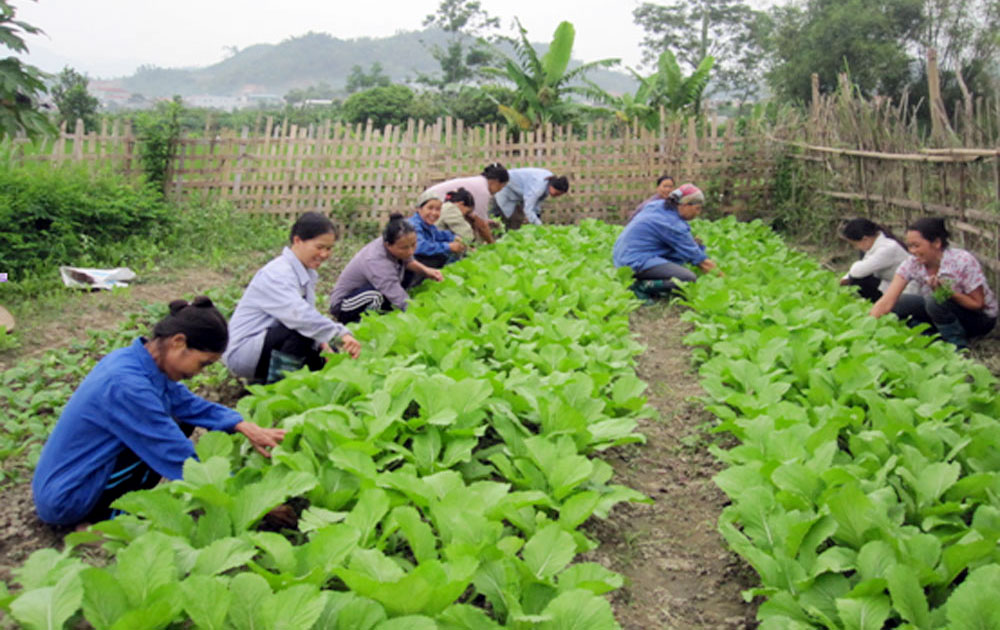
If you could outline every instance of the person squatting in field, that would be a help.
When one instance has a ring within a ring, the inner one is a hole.
[[[969,251],[949,246],[949,235],[943,218],[921,218],[907,227],[905,242],[911,255],[899,267],[884,295],[871,307],[870,314],[876,318],[892,312],[912,326],[921,323],[931,324],[930,334],[934,332],[960,349],[967,347],[969,337],[985,335],[996,326],[998,307],[996,298],[989,286],[978,260]],[[907,283],[913,283],[917,289],[916,294],[903,294]]]
[[[405,311],[409,300],[408,289],[417,277],[429,277],[440,282],[444,278],[439,270],[426,266],[414,259],[417,242],[416,229],[400,213],[392,214],[381,236],[368,243],[357,252],[339,276],[330,296],[330,312],[340,323],[358,322],[365,311],[385,312],[395,308]]]
[[[675,188],[675,181],[673,177],[667,174],[663,174],[657,180],[656,192],[649,198],[637,205],[633,211],[629,212],[626,218],[626,223],[631,221],[642,209],[645,205],[653,201],[666,199]]]
[[[448,192],[464,188],[472,194],[474,201],[473,207],[474,215],[486,222],[488,228],[490,228],[488,212],[494,196],[504,188],[509,182],[509,174],[506,168],[500,163],[493,163],[486,166],[480,175],[470,177],[458,178],[444,181],[427,188],[425,192],[433,192],[444,198]],[[493,237],[491,229],[490,236],[485,242],[493,242]]]
[[[693,264],[706,273],[716,268],[716,264],[708,257],[705,247],[693,236],[688,222],[700,215],[705,200],[701,190],[689,183],[681,186],[670,193],[666,199],[655,199],[649,202],[622,231],[613,247],[613,261],[616,267],[629,267],[633,270],[636,281],[631,287],[639,299],[648,300],[668,295],[677,287],[676,281],[694,282],[697,275],[682,265]]]
[[[550,171],[539,168],[521,168],[509,170],[510,181],[494,198],[495,205],[507,229],[519,229],[524,222],[541,225],[542,203],[548,198],[557,198],[569,191],[569,180],[564,176],[555,176]]]
[[[289,246],[255,274],[236,307],[230,325],[231,342],[222,359],[232,373],[256,383],[272,383],[281,379],[284,373],[306,366],[313,371],[320,369],[326,360],[321,353],[333,351],[329,342],[338,338],[344,350],[356,359],[362,347],[345,326],[325,316],[315,308],[315,292],[318,279],[317,270],[329,257],[336,238],[334,226],[326,216],[315,212],[306,212],[296,220],[291,229]]]
[[[414,258],[419,262],[429,267],[439,269],[450,263],[457,261],[467,250],[466,244],[451,231],[440,229],[435,225],[440,217],[443,201],[437,193],[430,191],[425,191],[418,199],[415,213],[408,220],[415,230],[417,237],[417,242]]]
[[[864,256],[853,264],[840,281],[841,286],[858,286],[860,296],[873,302],[877,301],[890,284],[898,268],[908,257],[905,247],[889,230],[865,218],[856,218],[846,222],[841,231],[841,236]],[[907,291],[914,290],[916,288],[908,287]]]
[[[446,193],[439,218],[435,226],[440,229],[450,231],[468,245],[479,244],[490,244],[495,242],[491,231],[488,222],[475,213],[475,197],[466,189],[461,187],[456,190],[452,190]]]
[[[101,359],[72,395],[42,451],[32,482],[35,507],[41,520],[53,525],[70,526],[101,521],[116,516],[110,505],[127,492],[154,487],[161,478],[180,479],[184,462],[196,454],[189,436],[195,426],[244,434],[259,453],[269,457],[269,450],[284,438],[285,430],[265,428],[244,420],[238,412],[194,395],[179,381],[190,378],[220,358],[228,342],[227,323],[208,297],[198,297],[191,303],[181,300],[171,302],[169,314],[154,326],[151,339],[139,338],[129,347],[117,349]]]

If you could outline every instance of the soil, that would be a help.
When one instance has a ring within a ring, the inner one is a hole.
[[[610,595],[616,616],[625,630],[709,630],[756,628],[756,606],[744,602],[740,592],[759,583],[752,569],[727,549],[716,529],[717,518],[728,500],[711,479],[722,468],[708,450],[714,436],[705,432],[712,418],[694,398],[703,394],[682,338],[692,329],[678,317],[682,309],[662,303],[642,308],[631,316],[632,331],[647,348],[639,358],[638,375],[650,385],[646,395],[660,417],[643,421],[640,429],[648,443],[611,450],[604,455],[616,470],[616,482],[640,491],[655,501],[652,505],[620,504],[605,521],[592,520],[586,528],[602,545],[584,556],[626,576],[626,586]]]
[[[145,304],[167,302],[181,297],[196,295],[210,289],[225,286],[233,280],[231,276],[207,269],[192,268],[173,272],[166,278],[153,278],[133,284],[126,289],[113,291],[99,290],[71,295],[58,307],[59,313],[43,314],[33,318],[22,318],[16,323],[19,331],[20,347],[0,355],[0,370],[5,369],[21,359],[39,356],[47,350],[65,345],[72,338],[85,336],[86,330],[107,330],[116,328],[127,314],[140,310]]]

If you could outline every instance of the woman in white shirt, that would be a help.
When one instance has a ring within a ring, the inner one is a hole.
[[[842,229],[841,234],[852,246],[863,253],[863,257],[852,265],[847,273],[840,281],[840,285],[855,285],[860,287],[859,293],[863,297],[873,302],[877,301],[892,281],[898,267],[908,256],[906,249],[890,232],[881,226],[865,218],[856,218],[846,223]]]

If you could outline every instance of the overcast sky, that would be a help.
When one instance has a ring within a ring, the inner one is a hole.
[[[224,58],[226,46],[244,47],[259,43],[274,43],[312,31],[325,32],[342,39],[388,36],[403,30],[419,30],[425,15],[435,12],[440,0],[281,0],[37,0],[13,0],[18,18],[45,30],[45,35],[28,37],[29,62],[53,73],[67,64],[95,78],[130,75],[139,65],[150,64],[162,67],[208,66]],[[586,61],[607,57],[620,57],[626,65],[639,65],[642,30],[632,22],[632,11],[639,3],[635,0],[480,0],[486,11],[502,20],[503,31],[509,33],[515,15],[520,18],[533,41],[549,41],[559,21],[570,20],[576,28],[575,58]]]

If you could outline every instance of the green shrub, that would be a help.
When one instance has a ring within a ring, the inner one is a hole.
[[[69,165],[57,167],[47,164],[19,165],[5,160],[0,166],[0,271],[8,273],[11,281],[60,265],[94,265],[107,259],[106,252],[132,236],[143,235],[172,222],[171,214],[153,188],[134,184],[111,172],[89,173],[85,167]]]

